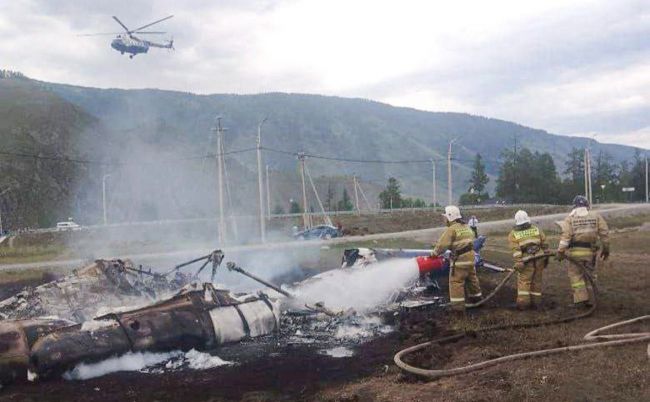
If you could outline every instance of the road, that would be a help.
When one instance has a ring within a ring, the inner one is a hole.
[[[257,251],[273,251],[326,246],[378,240],[397,239],[413,239],[426,242],[435,240],[443,231],[445,227],[435,227],[435,228],[356,236],[349,236],[327,240],[294,241],[278,242],[251,245],[227,246],[222,248],[226,254]],[[213,250],[205,249],[190,249],[168,252],[143,253],[114,256],[106,256],[103,258],[119,258],[137,261],[167,258],[172,259],[191,258],[207,254]],[[32,269],[45,268],[77,268],[90,261],[82,259],[71,259],[69,260],[55,260],[30,263],[8,264],[0,264],[0,270]],[[598,211],[605,217],[612,217],[628,215],[634,213],[650,213],[650,204],[621,204],[610,206]],[[484,222],[479,225],[480,233],[487,234],[494,231],[502,231],[511,228],[513,224],[512,219]],[[532,222],[544,228],[553,228],[555,222],[564,218],[567,213],[560,213],[532,217]]]

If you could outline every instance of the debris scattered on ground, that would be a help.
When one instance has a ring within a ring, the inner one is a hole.
[[[161,298],[171,295],[189,282],[189,276],[179,272],[171,281],[160,275],[151,273],[140,268],[136,268],[130,260],[98,260],[94,263],[79,270],[75,270],[72,274],[36,287],[28,287],[19,293],[5,300],[0,302],[0,320],[33,318],[45,316],[54,316],[80,323],[92,319],[104,310],[126,306],[131,309],[135,306],[148,304]]]

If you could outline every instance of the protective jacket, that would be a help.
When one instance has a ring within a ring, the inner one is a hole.
[[[455,262],[451,266],[462,267],[473,267],[474,263],[473,243],[474,237],[473,231],[465,224],[461,222],[452,222],[443,233],[434,247],[432,254],[436,256],[440,256],[447,250],[451,250],[453,254],[453,259]]]
[[[574,209],[564,220],[562,224],[562,232],[559,244],[558,251],[568,251],[569,256],[575,259],[588,261],[593,259],[594,253],[598,250],[598,239],[603,247],[609,249],[609,232],[607,223],[600,214],[584,207],[580,207]]]
[[[531,306],[540,306],[542,299],[542,283],[543,269],[548,260],[535,260],[524,262],[527,257],[543,255],[548,248],[545,235],[539,228],[528,223],[515,227],[510,233],[508,239],[513,253],[513,257],[517,271],[517,306],[522,309]]]
[[[455,221],[450,223],[433,248],[432,254],[438,256],[444,254],[447,249],[452,251],[451,264],[449,278],[449,291],[451,308],[455,310],[464,310],[465,306],[465,289],[470,298],[474,299],[482,297],[480,285],[474,266],[474,252],[473,248],[474,232],[465,224],[459,221]]]
[[[599,239],[604,253],[609,254],[609,233],[607,223],[597,212],[589,210],[585,207],[577,207],[569,214],[561,224],[562,230],[558,249],[559,253],[567,253],[573,260],[567,264],[567,271],[573,292],[574,303],[589,302],[589,287],[583,271],[589,272],[592,278],[596,280],[595,263],[595,253],[598,249],[598,243]]]
[[[526,224],[512,230],[509,235],[508,240],[513,253],[513,258],[516,263],[521,263],[525,257],[536,256],[544,254],[544,251],[548,249],[548,246],[544,232],[534,225]]]

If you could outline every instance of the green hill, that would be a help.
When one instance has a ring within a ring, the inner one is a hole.
[[[0,76],[0,132],[1,136],[0,153],[0,192],[9,189],[0,199],[4,227],[49,226],[74,214],[77,208],[83,208],[87,200],[77,197],[78,189],[87,179],[90,167],[86,164],[55,162],[60,158],[80,158],[94,148],[93,129],[97,127],[98,120],[81,109],[52,92],[44,91],[40,85],[21,77],[4,78],[8,74],[4,72]],[[26,155],[37,155],[36,159]]]
[[[0,128],[3,138],[1,149],[80,158],[106,162],[107,166],[57,163],[29,160],[2,159],[4,169],[13,179],[26,193],[22,197],[12,192],[13,208],[18,208],[18,199],[29,199],[19,215],[30,216],[21,221],[31,225],[54,221],[71,214],[86,223],[98,222],[101,215],[101,176],[107,173],[109,220],[113,221],[214,216],[216,205],[215,159],[200,157],[216,151],[213,129],[217,114],[222,117],[226,132],[226,151],[254,148],[258,122],[267,115],[263,130],[263,146],[291,153],[301,151],[312,154],[345,159],[380,160],[437,160],[439,200],[446,200],[446,153],[449,140],[454,138],[454,197],[466,190],[472,158],[479,152],[483,155],[490,178],[489,189],[493,190],[500,152],[505,148],[512,148],[516,137],[517,146],[551,153],[560,172],[572,147],[583,148],[589,139],[555,135],[506,121],[457,113],[436,113],[396,107],[368,100],[299,94],[271,93],[252,95],[199,95],[174,91],[101,89],[40,82],[20,77],[0,79]],[[427,162],[416,164],[394,164],[358,163],[310,158],[307,163],[323,199],[328,183],[332,183],[339,199],[344,185],[352,195],[351,175],[358,176],[372,204],[389,176],[398,177],[406,194],[431,199],[431,165]],[[231,199],[239,214],[253,214],[257,205],[256,162],[254,151],[227,155]],[[296,157],[265,150],[264,159],[272,168],[272,203],[287,209],[290,199],[301,199]],[[603,149],[617,161],[631,160],[635,148],[619,145],[593,143],[594,154]]]
[[[351,159],[424,160],[435,158],[440,160],[439,169],[443,172],[448,140],[458,138],[454,149],[454,163],[457,177],[454,192],[465,191],[469,162],[478,151],[486,158],[488,174],[495,176],[498,171],[497,158],[504,147],[514,147],[515,135],[519,146],[550,153],[561,169],[572,146],[583,148],[589,139],[554,135],[506,121],[457,113],[436,113],[396,107],[368,100],[298,94],[272,93],[253,95],[203,95],[157,90],[123,90],[86,88],[64,85],[46,84],[52,91],[85,109],[109,125],[118,138],[137,136],[145,141],[158,142],[163,147],[201,150],[205,145],[216,115],[222,116],[224,125],[229,127],[227,145],[230,149],[254,147],[258,120],[270,116],[264,127],[264,145],[273,148]],[[366,180],[382,182],[390,175],[401,177],[410,193],[429,195],[430,165],[381,165],[337,163],[314,160],[309,162],[314,173],[329,175],[356,173]],[[634,152],[632,147],[594,143],[594,154],[603,148],[618,161],[630,159]],[[266,160],[283,170],[293,170],[296,162],[287,156],[267,153]],[[244,154],[232,157],[251,167],[255,155]],[[445,190],[446,178],[440,173],[440,190]]]

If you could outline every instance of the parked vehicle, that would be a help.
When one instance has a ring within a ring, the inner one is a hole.
[[[68,221],[64,222],[58,222],[56,226],[57,231],[59,231],[80,230],[81,228],[82,227],[73,221]]]
[[[337,227],[329,225],[320,225],[302,231],[296,232],[293,235],[295,239],[305,240],[322,239],[329,239],[343,236],[341,232]]]

